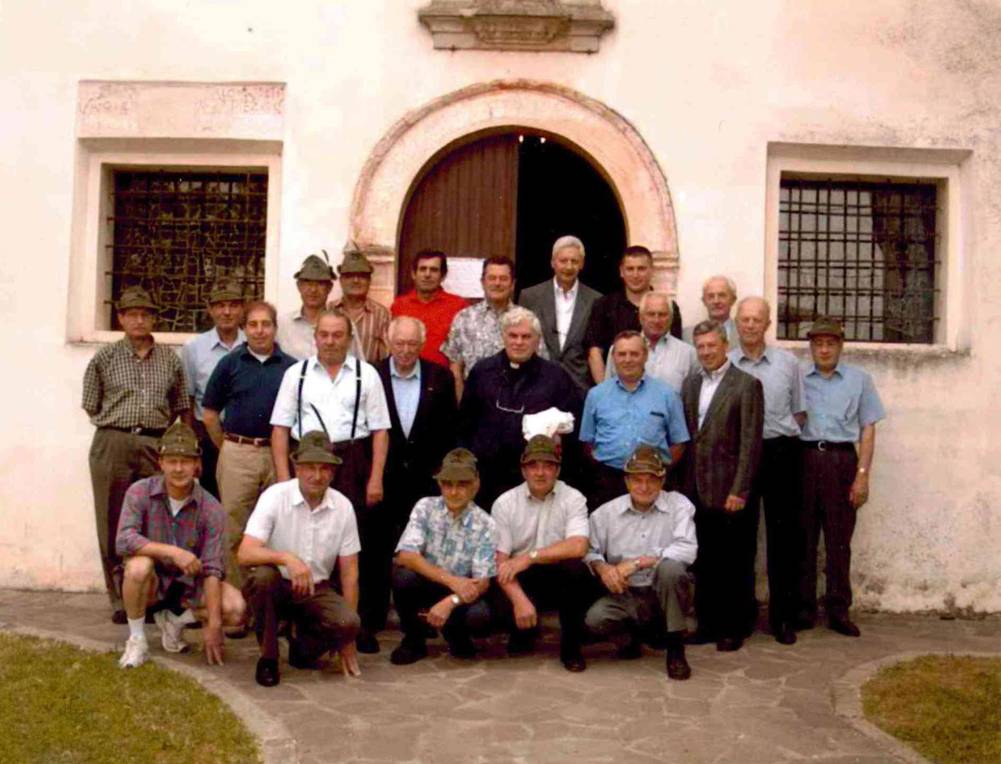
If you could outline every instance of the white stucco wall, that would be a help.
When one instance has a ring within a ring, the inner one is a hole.
[[[79,406],[81,376],[95,346],[67,344],[75,174],[77,93],[79,80],[277,81],[286,84],[276,288],[268,296],[286,310],[296,303],[292,274],[305,253],[321,246],[338,253],[347,238],[349,208],[359,172],[379,139],[403,115],[444,94],[485,80],[528,79],[570,87],[615,109],[643,136],[667,177],[675,212],[680,260],[679,299],[686,317],[699,315],[699,285],[711,272],[730,272],[744,294],[760,292],[766,283],[766,174],[769,142],[970,150],[961,193],[965,281],[948,296],[964,303],[959,347],[935,353],[875,350],[851,354],[873,372],[889,414],[879,429],[871,501],[861,514],[854,544],[856,596],[861,605],[892,610],[959,608],[1001,611],[1001,448],[993,435],[1001,423],[1001,397],[993,393],[1001,368],[1001,300],[993,286],[1001,277],[1001,106],[1001,9],[994,3],[945,0],[883,0],[873,3],[605,0],[618,24],[595,55],[434,51],[415,13],[424,0],[313,1],[222,0],[210,3],[7,0],[0,8],[0,166],[4,243],[0,267],[0,318],[8,329],[2,388],[6,405],[0,447],[0,585],[78,589],[101,585],[86,459],[92,429]]]

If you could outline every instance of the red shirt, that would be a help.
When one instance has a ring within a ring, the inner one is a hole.
[[[426,330],[426,342],[420,358],[449,367],[449,359],[439,350],[447,337],[454,316],[469,304],[460,296],[439,289],[429,302],[422,302],[418,297],[415,290],[397,297],[391,307],[392,317],[407,316],[417,318],[424,323]]]

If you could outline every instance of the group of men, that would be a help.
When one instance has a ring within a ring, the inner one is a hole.
[[[602,296],[579,281],[586,255],[580,239],[565,235],[552,248],[553,279],[522,291],[516,305],[514,262],[499,256],[483,261],[484,301],[472,305],[442,289],[449,265],[445,253],[425,249],[412,258],[413,287],[387,310],[368,296],[373,268],[363,254],[347,254],[339,267],[342,298],[327,304],[337,275],[324,256],[309,255],[296,275],[302,308],[280,319],[267,301],[244,302],[239,284],[219,283],[206,298],[214,327],[185,345],[181,357],[152,339],[157,306],[141,287],[125,289],[115,309],[125,338],[98,351],[85,374],[83,405],[96,428],[90,458],[100,550],[114,621],[130,627],[122,666],[138,666],[150,655],[143,623],[154,618],[166,651],[185,650],[184,628],[202,622],[207,660],[221,662],[224,636],[241,637],[251,622],[260,646],[256,680],[265,687],[279,683],[279,636],[289,639],[288,664],[314,668],[327,651],[339,653],[345,674],[358,674],[357,652],[377,653],[392,598],[404,637],[389,658],[402,666],[426,656],[428,636],[440,632],[456,658],[475,655],[475,639],[504,624],[511,655],[533,650],[543,607],[559,612],[561,662],[570,671],[584,670],[583,644],[611,638],[624,658],[640,656],[643,643],[666,648],[666,674],[680,680],[690,675],[683,644],[715,642],[719,651],[738,650],[758,620],[753,578],[760,505],[766,522],[770,631],[779,643],[789,644],[817,618],[816,561],[820,529],[826,538],[827,624],[840,634],[859,635],[850,619],[850,544],[857,509],[867,500],[876,424],[885,414],[868,373],[840,361],[845,336],[839,322],[821,316],[809,331],[811,363],[766,342],[771,307],[759,296],[738,300],[732,280],[713,276],[702,288],[708,318],[683,331],[679,308],[667,294],[652,289],[653,256],[645,247],[628,247],[619,261],[623,290]]]

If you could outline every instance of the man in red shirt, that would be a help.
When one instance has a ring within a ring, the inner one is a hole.
[[[466,300],[441,288],[441,284],[447,273],[447,257],[443,252],[435,250],[421,250],[413,257],[412,272],[415,289],[396,298],[391,307],[392,317],[409,316],[422,320],[426,329],[426,342],[420,358],[448,367],[449,361],[441,351],[441,346],[446,340],[454,316],[467,305]]]

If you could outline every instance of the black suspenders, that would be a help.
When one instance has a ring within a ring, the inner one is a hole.
[[[355,397],[352,421],[350,440],[354,442],[357,426],[357,422],[360,404],[360,398],[362,382],[361,373],[361,360],[356,358],[356,374]],[[299,441],[304,434],[302,430],[303,426],[302,411],[302,392],[309,359],[305,359],[302,364],[299,379],[297,399],[297,412],[300,431],[299,436]],[[325,434],[330,440],[330,434],[326,427],[323,419],[315,405],[310,403],[311,408],[318,419]]]

